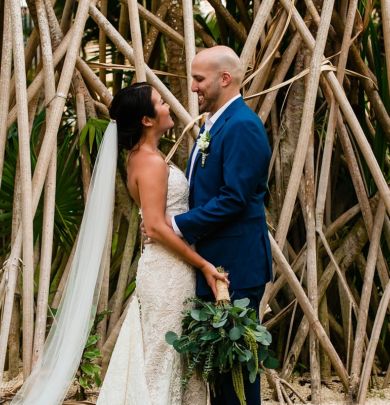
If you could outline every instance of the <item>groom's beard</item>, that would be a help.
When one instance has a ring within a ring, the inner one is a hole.
[[[206,95],[202,92],[198,92],[198,97],[199,113],[211,112],[215,113],[218,109],[217,107],[220,94],[219,92],[219,88],[210,88]]]
[[[212,106],[214,103],[212,101],[208,100],[204,100],[204,102],[200,104],[199,105],[199,112],[200,114],[204,113],[209,112],[212,110]]]

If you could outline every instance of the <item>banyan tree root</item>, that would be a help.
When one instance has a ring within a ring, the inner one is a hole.
[[[292,403],[291,398],[287,392],[288,388],[303,404],[307,403],[297,391],[285,380],[281,378],[275,370],[263,368],[269,384],[275,391],[277,395],[280,404],[285,404],[284,398],[286,400],[288,405]]]
[[[0,398],[5,400],[8,399],[12,399],[23,384],[23,374],[19,373],[16,377],[11,380],[7,381],[0,382]]]

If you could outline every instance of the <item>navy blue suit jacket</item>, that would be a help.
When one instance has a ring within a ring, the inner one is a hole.
[[[216,266],[223,266],[229,273],[230,289],[252,288],[264,284],[272,278],[272,259],[264,208],[264,197],[266,192],[268,171],[271,153],[265,129],[259,117],[239,98],[228,107],[213,125],[210,131],[211,138],[204,167],[201,166],[200,152],[196,158],[191,178],[189,202],[190,211],[176,216],[175,221],[187,242],[195,245],[198,253]],[[211,292],[201,272],[197,270],[197,280],[196,291],[197,295],[205,295]]]

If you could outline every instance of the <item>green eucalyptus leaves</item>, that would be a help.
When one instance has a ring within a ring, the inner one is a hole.
[[[187,370],[183,378],[183,385],[186,386],[192,375],[196,372],[201,375],[204,381],[213,384],[217,375],[226,372],[232,371],[233,385],[241,404],[246,404],[242,370],[246,368],[251,382],[255,381],[261,363],[264,367],[273,368],[277,367],[277,361],[271,357],[268,347],[272,340],[271,334],[258,321],[255,310],[248,306],[250,301],[246,298],[223,304],[206,302],[196,298],[190,298],[186,303],[192,303],[194,308],[186,310],[182,321],[182,333],[180,337],[174,332],[167,332],[165,338],[168,344],[172,345],[176,351],[183,355],[187,364]]]

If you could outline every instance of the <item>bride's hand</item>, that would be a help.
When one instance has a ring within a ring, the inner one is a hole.
[[[200,269],[202,272],[205,278],[207,283],[211,289],[213,293],[215,298],[217,297],[216,282],[218,280],[220,280],[224,282],[229,286],[229,281],[227,277],[226,273],[219,273],[215,267],[215,266],[208,262],[206,262]]]

